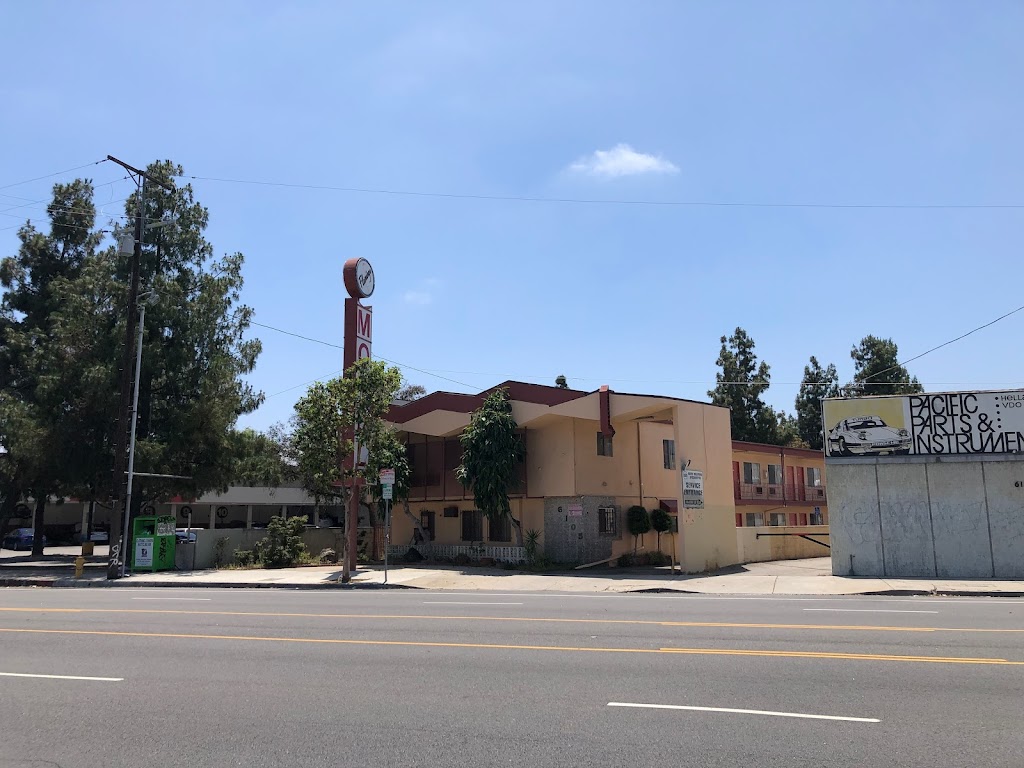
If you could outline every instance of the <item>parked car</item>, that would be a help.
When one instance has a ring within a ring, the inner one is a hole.
[[[31,550],[34,542],[33,528],[18,528],[10,532],[2,541],[2,548],[9,549],[14,551],[25,550]],[[45,535],[43,537],[43,545],[46,546],[47,542]]]
[[[178,528],[176,531],[176,543],[195,543],[197,539],[197,533],[193,530]]]
[[[107,531],[103,530],[93,530],[89,535],[88,541],[95,543],[108,543],[109,539],[109,535]],[[82,543],[83,537],[81,531],[75,533],[75,543]]]
[[[865,416],[841,420],[827,435],[828,454],[835,456],[860,456],[879,455],[884,453],[895,454],[909,454],[911,447],[911,435],[906,429],[900,429],[887,425],[879,416]]]

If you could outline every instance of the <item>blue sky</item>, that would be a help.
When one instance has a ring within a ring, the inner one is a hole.
[[[1018,2],[613,2],[609,0],[518,2],[61,2],[7,3],[0,28],[8,74],[0,85],[0,186],[115,154],[135,165],[170,157],[195,176],[467,195],[709,203],[916,204],[1022,205],[1024,94],[1024,7]],[[209,237],[219,252],[241,250],[246,256],[244,297],[257,321],[341,344],[344,259],[365,256],[376,270],[374,353],[406,365],[407,378],[432,390],[474,391],[510,378],[548,383],[563,372],[574,386],[701,398],[713,382],[720,336],[742,325],[772,368],[771,404],[789,410],[808,356],[836,363],[844,380],[852,376],[851,345],[868,333],[894,337],[906,359],[1020,305],[1022,209],[802,208],[559,203],[462,199],[301,189],[196,180],[195,193],[211,210]],[[1024,312],[910,365],[928,388],[1020,386]],[[265,348],[252,382],[271,397],[245,424],[261,428],[288,417],[303,383],[341,369],[340,351],[256,328]],[[0,254],[14,253],[16,216],[44,217],[43,203],[0,214]],[[47,197],[53,179],[0,190],[0,209]],[[102,187],[97,199],[107,213],[121,213],[128,181]],[[92,170],[97,184],[120,178],[109,162]]]

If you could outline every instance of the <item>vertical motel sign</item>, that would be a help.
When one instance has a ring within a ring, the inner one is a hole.
[[[345,375],[357,360],[371,357],[372,341],[372,307],[361,305],[360,300],[370,297],[374,291],[375,281],[373,270],[369,262],[363,258],[354,258],[346,261],[343,270],[344,283],[349,296],[345,299],[344,314],[344,338],[343,351]],[[343,567],[343,580],[347,581],[354,568],[357,543],[357,534],[359,499],[358,487],[353,484],[346,516],[347,555]],[[351,471],[357,468],[362,450],[355,444],[353,454],[343,457],[344,470]],[[345,438],[353,439],[354,435],[350,433]]]

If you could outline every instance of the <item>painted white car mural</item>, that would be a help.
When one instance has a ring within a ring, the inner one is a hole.
[[[865,416],[845,419],[839,422],[827,435],[828,454],[832,456],[866,456],[886,454],[909,454],[911,447],[911,436],[907,430],[889,426],[878,416]]]

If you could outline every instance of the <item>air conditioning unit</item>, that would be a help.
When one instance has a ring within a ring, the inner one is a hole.
[[[777,495],[777,489],[773,487],[769,487],[769,495]]]
[[[755,489],[756,494],[761,495],[765,494],[764,493],[764,487],[762,486],[756,486]]]

